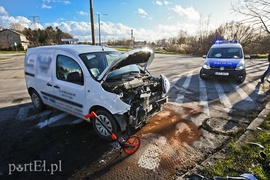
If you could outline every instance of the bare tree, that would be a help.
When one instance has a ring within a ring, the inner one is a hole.
[[[12,29],[18,31],[23,31],[24,29],[24,28],[21,24],[17,23],[10,23],[9,25],[10,29]]]
[[[243,16],[243,22],[252,25],[250,26],[259,31],[262,29],[269,34],[270,34],[270,1],[268,0],[239,0],[238,3],[238,5],[233,5],[232,7],[233,11]]]

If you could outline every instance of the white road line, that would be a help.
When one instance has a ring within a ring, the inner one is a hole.
[[[171,86],[174,86],[179,79],[181,78],[182,74],[174,76],[172,81],[171,82]]]
[[[200,103],[199,101],[200,105],[202,105],[204,108],[204,110],[207,116],[210,117],[210,115],[208,103],[208,98],[206,88],[205,82],[203,80],[199,80],[200,97]]]
[[[182,86],[183,89],[187,89],[189,85],[191,80],[192,74],[195,70],[191,71],[189,71],[184,82]],[[175,101],[179,103],[182,103],[184,99],[185,92],[181,94],[178,94],[178,95]]]
[[[242,90],[244,89],[242,89],[237,85],[235,89],[236,89],[237,93],[240,95],[243,100],[249,101],[253,101],[245,91]]]
[[[254,90],[259,90],[259,88],[256,88],[256,86],[250,83],[247,83],[246,86],[247,86],[251,89]]]
[[[44,121],[39,123],[38,125],[37,123],[37,127],[41,129],[42,128],[59,120],[66,116],[68,116],[68,114],[66,113],[62,113],[58,115],[50,118]]]
[[[232,106],[228,98],[224,92],[223,88],[222,87],[219,83],[214,83],[215,89],[216,87],[216,91],[218,94],[221,102],[225,107],[225,109],[231,109],[232,107]]]
[[[50,110],[43,111],[39,113],[26,118],[26,119],[23,120],[27,121],[37,119],[38,119],[42,117],[47,116],[52,112],[51,108]]]
[[[25,107],[21,107],[18,112],[15,118],[15,119],[19,120],[23,120],[27,117],[30,107],[31,106],[27,106]]]

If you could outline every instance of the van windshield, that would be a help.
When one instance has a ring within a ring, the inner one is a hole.
[[[230,47],[226,48],[211,48],[208,54],[208,58],[223,58],[221,59],[226,58],[243,58],[243,56],[242,49],[240,48],[233,47]]]
[[[99,52],[87,53],[79,55],[82,60],[92,76],[95,78],[96,78],[104,71],[107,66],[111,64],[112,61],[118,57],[121,53],[122,52],[116,51],[109,51],[105,52]]]

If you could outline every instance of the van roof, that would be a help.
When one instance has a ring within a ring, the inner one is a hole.
[[[97,46],[82,44],[71,44],[73,45],[67,44],[63,44],[65,45],[56,45],[46,46],[42,46],[30,48],[29,47],[27,51],[34,51],[39,49],[46,50],[46,49],[49,50],[55,49],[56,50],[62,50],[75,53],[75,54],[79,54],[92,52],[109,51],[117,51],[114,49],[101,46]]]
[[[235,47],[242,48],[241,44],[237,43],[224,43],[220,44],[216,44],[212,45],[211,49],[212,48],[220,48]]]

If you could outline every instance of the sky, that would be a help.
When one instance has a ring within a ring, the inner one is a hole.
[[[131,31],[135,41],[141,41],[154,42],[160,39],[167,39],[175,37],[179,34],[181,30],[186,32],[191,35],[196,35],[200,28],[214,29],[228,22],[240,20],[236,14],[232,11],[232,5],[237,5],[239,0],[92,0],[94,15],[95,42],[99,42],[99,29],[102,42],[119,40],[120,39],[131,39]],[[18,23],[27,28],[33,29],[38,28],[44,29],[49,26],[60,28],[64,32],[71,34],[73,38],[77,38],[82,42],[92,42],[90,16],[90,0],[0,0],[0,27],[5,28],[9,28],[11,23]],[[100,16],[100,22],[98,19]]]

